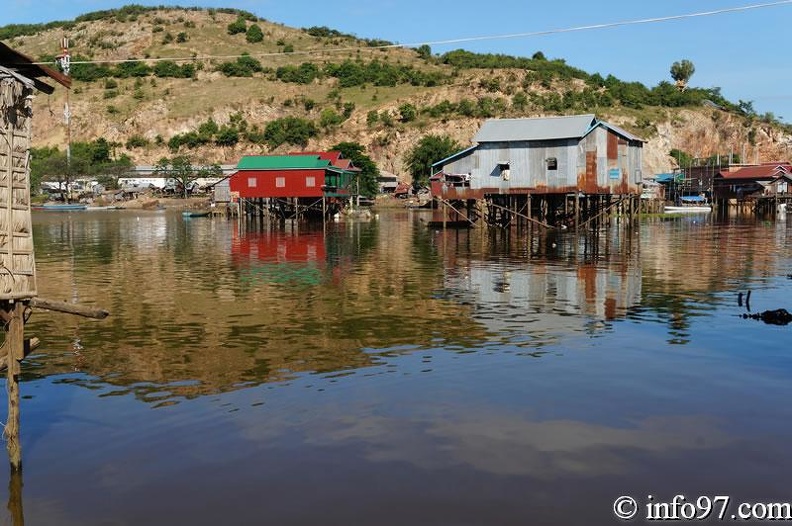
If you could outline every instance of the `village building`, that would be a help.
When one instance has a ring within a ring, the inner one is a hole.
[[[430,181],[433,198],[445,206],[449,221],[475,221],[480,213],[488,223],[506,226],[530,222],[550,226],[578,224],[618,209],[631,213],[637,212],[642,190],[642,156],[643,140],[622,129],[588,114],[560,117],[486,120],[473,139],[474,145],[434,164]]]
[[[284,219],[299,219],[312,216],[325,218],[338,212],[348,204],[357,193],[352,184],[358,171],[348,159],[343,158],[340,152],[309,152],[284,155],[258,156],[244,156],[238,163],[236,172],[229,177],[229,188],[232,198],[238,198],[244,203],[247,213],[256,213]]]
[[[772,213],[778,210],[779,205],[783,205],[784,209],[792,200],[792,166],[789,162],[776,162],[763,163],[756,165],[736,167],[718,172],[713,181],[713,191],[714,197],[720,209],[726,210],[730,208],[739,211],[746,211],[763,213],[768,212]]]

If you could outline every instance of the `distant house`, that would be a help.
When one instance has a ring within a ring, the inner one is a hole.
[[[641,169],[643,140],[618,127],[597,119],[593,114],[575,116],[514,119],[492,119],[485,122],[472,140],[477,144],[434,164],[431,182],[432,194],[447,199],[479,198],[487,194],[560,194],[574,192],[590,194],[640,195],[642,179]]]
[[[378,189],[379,193],[384,194],[394,194],[399,184],[397,176],[395,174],[381,170],[377,181],[378,183]]]
[[[735,199],[740,200],[749,198],[788,193],[790,188],[789,184],[792,180],[792,165],[788,162],[769,162],[756,165],[742,167],[728,171],[721,171],[715,177],[713,183],[713,192],[716,199]]]

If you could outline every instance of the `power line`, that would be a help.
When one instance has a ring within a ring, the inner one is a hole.
[[[423,46],[454,44],[492,40],[500,40],[533,37],[619,27],[673,21],[746,11],[792,4],[792,0],[780,0],[780,1],[727,8],[701,12],[659,17],[614,22],[530,32],[461,38],[435,41],[428,41],[409,44],[390,44],[366,47],[370,49],[412,48]],[[137,62],[154,62],[167,61],[178,62],[241,58],[242,56],[261,57],[324,54],[357,51],[361,47],[343,47],[331,49],[297,51],[285,53],[281,52],[254,54],[222,55],[211,55],[167,58],[121,59],[74,61],[70,64],[114,63]],[[50,63],[36,63],[45,65]]]

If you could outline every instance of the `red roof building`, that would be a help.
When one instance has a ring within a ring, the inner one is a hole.
[[[721,199],[736,198],[740,199],[751,196],[758,196],[777,193],[778,189],[782,188],[786,194],[787,185],[783,182],[792,180],[792,165],[788,162],[770,162],[757,165],[747,166],[735,170],[718,172],[715,177],[713,183],[713,192],[716,198]]]

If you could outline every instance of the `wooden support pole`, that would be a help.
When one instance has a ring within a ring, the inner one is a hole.
[[[6,312],[11,316],[6,326],[6,338],[2,348],[5,352],[7,368],[6,375],[6,383],[8,399],[8,415],[4,432],[8,454],[12,472],[22,470],[22,452],[19,438],[20,418],[20,398],[19,379],[21,371],[20,363],[24,356],[24,320],[23,316],[25,305],[21,302],[15,302],[6,305]]]

